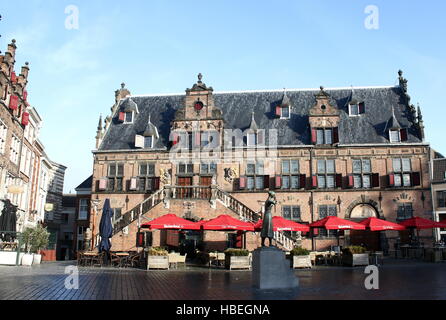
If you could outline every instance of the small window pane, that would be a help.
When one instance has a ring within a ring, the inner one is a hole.
[[[145,180],[147,179],[143,178],[140,178],[138,184],[138,190],[140,191],[144,191],[145,189]]]
[[[264,166],[263,162],[258,162],[256,166],[256,174],[258,174],[262,175],[264,172]]]
[[[327,178],[327,188],[334,188],[335,186],[335,177],[332,175],[328,175]]]
[[[407,187],[411,186],[411,175],[409,174],[404,174],[403,177],[403,184],[406,188]]]
[[[282,117],[287,118],[289,117],[289,107],[282,107],[281,109],[282,113]]]
[[[332,129],[326,129],[325,132],[325,144],[332,144]]]
[[[325,173],[325,160],[318,160],[317,169],[318,167],[318,173]]]
[[[317,132],[317,144],[324,144],[324,130],[320,129],[318,129]]]
[[[259,190],[263,190],[264,188],[264,177],[262,176],[258,177],[256,177],[256,189]]]
[[[255,173],[255,165],[253,164],[247,164],[247,170],[246,174],[250,175],[254,175]]]
[[[292,176],[291,179],[291,188],[294,189],[298,189],[299,187],[299,177],[297,176]]]
[[[179,173],[183,173],[182,174],[186,173],[186,165],[184,164],[179,164]]]
[[[319,218],[322,219],[327,217],[328,211],[327,207],[326,205],[323,205],[319,206]]]
[[[291,207],[289,206],[285,206],[282,208],[283,216],[286,219],[291,219]]]
[[[370,173],[371,171],[371,161],[366,159],[362,161],[362,167],[363,173]]]
[[[360,188],[362,187],[361,182],[361,176],[359,175],[354,175],[354,188]]]
[[[254,188],[254,178],[252,177],[247,177],[247,189],[249,190],[253,190]]]
[[[291,173],[298,173],[299,171],[299,164],[298,160],[292,160],[291,163]]]
[[[353,160],[353,173],[361,173],[362,168],[361,165],[361,160]]]
[[[284,161],[282,161],[282,173],[285,174],[289,174],[290,172],[290,164],[288,160]]]
[[[144,148],[152,148],[152,136],[147,136],[149,137],[144,137]]]
[[[110,166],[109,164],[109,175],[111,176],[115,176],[116,174],[116,166],[115,164],[111,164]]]
[[[144,175],[143,176],[147,175],[147,164],[141,164],[140,167],[140,175]]]
[[[204,174],[208,173],[208,168],[209,168],[208,164],[201,164],[201,169],[200,169],[201,171],[200,172]]]
[[[131,123],[133,120],[133,112],[126,112],[125,115],[125,122]]]
[[[402,184],[402,178],[400,174],[395,174],[395,185],[396,187],[400,187]]]
[[[283,176],[282,179],[282,188],[285,189],[289,189],[290,187],[290,177],[288,176]]]
[[[411,170],[411,160],[407,158],[403,158],[405,159],[402,159],[402,162],[403,172],[410,172]]]
[[[154,175],[155,173],[155,165],[153,164],[149,164],[148,167],[148,175]]]
[[[318,188],[322,189],[326,188],[325,177],[326,176],[318,176]]]
[[[335,161],[333,160],[327,160],[327,165],[326,163],[327,169],[327,173],[335,173]]]
[[[337,207],[333,205],[329,206],[328,207],[328,215],[331,216],[337,216]]]
[[[186,169],[187,167],[187,173],[193,173],[193,164],[187,164]]]
[[[394,172],[401,172],[401,159],[393,159],[393,166]]]
[[[400,142],[400,134],[399,130],[391,130],[390,133],[390,141],[393,142]]]
[[[124,168],[123,164],[119,164],[117,167],[118,169],[117,176],[123,176],[124,172]]]
[[[217,169],[217,165],[215,163],[211,163],[210,166],[210,173],[216,173]]]
[[[366,188],[370,188],[371,186],[371,184],[370,175],[364,175],[363,178],[363,187]]]
[[[300,207],[295,207],[297,206],[293,207],[292,208],[292,220],[299,221],[300,219]]]
[[[359,107],[356,103],[355,105],[350,105],[350,115],[359,115]]]

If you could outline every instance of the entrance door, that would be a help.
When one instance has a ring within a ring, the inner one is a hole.
[[[212,177],[210,176],[200,176],[200,186],[206,187],[210,187],[212,184]],[[211,196],[211,192],[210,188],[204,188],[200,189],[200,197],[203,199],[209,199]]]
[[[192,188],[179,188],[177,192],[177,197],[181,199],[190,198],[192,194]],[[192,177],[178,177],[178,186],[181,187],[185,187],[192,186]]]

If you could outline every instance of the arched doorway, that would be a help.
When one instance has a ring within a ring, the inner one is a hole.
[[[351,245],[359,245],[366,246],[367,250],[376,251],[380,251],[381,247],[380,240],[380,232],[372,232],[368,230],[350,230],[350,241]],[[374,206],[368,203],[362,203],[354,205],[350,212],[350,219],[357,221],[361,221],[368,218],[373,217],[378,218],[379,216],[377,211]]]

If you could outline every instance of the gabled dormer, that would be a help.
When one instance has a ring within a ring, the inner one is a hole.
[[[255,114],[253,111],[250,125],[246,135],[246,146],[249,147],[255,147],[260,145],[264,145],[264,131],[260,129],[255,119]]]
[[[135,138],[135,146],[136,148],[149,149],[153,149],[155,146],[159,138],[159,135],[157,127],[151,122],[151,117],[149,116],[148,124],[147,125],[144,132],[140,135],[136,135]]]
[[[365,113],[365,102],[357,96],[353,88],[352,87],[351,94],[346,106],[350,117],[351,116],[360,116],[360,115]]]
[[[174,120],[172,124],[170,139],[173,145],[178,145],[182,149],[188,148],[189,149],[202,149],[206,146],[211,145],[214,147],[221,145],[223,133],[224,123],[222,112],[214,103],[213,92],[213,88],[206,85],[202,80],[201,72],[198,76],[198,80],[191,89],[186,89],[186,94],[184,102],[184,106],[176,111]]]
[[[132,124],[134,121],[137,114],[139,114],[138,106],[137,105],[131,98],[127,98],[121,105],[121,108],[119,112],[118,117],[119,122],[121,122],[125,124]]]
[[[403,128],[397,119],[395,115],[395,111],[393,107],[392,108],[392,114],[386,124],[385,133],[387,134],[388,138],[391,143],[398,143],[403,142],[408,140],[408,132],[407,128]]]
[[[338,109],[331,104],[330,96],[321,85],[319,92],[315,95],[316,103],[310,110],[309,115],[309,122],[311,130],[311,143],[317,145],[331,145],[339,143],[339,131],[338,129],[340,121],[340,113]]]
[[[280,104],[276,106],[275,111],[276,118],[277,117],[281,119],[289,119],[291,114],[291,102],[287,94],[286,95],[286,91],[284,91],[284,95],[283,96]]]

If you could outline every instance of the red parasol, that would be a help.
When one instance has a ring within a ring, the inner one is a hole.
[[[307,225],[300,224],[293,221],[287,220],[280,216],[275,216],[272,218],[273,222],[273,230],[276,231],[294,231],[309,232],[311,228]],[[255,224],[254,228],[258,231],[262,229],[262,224],[263,222],[264,221],[260,220]]]
[[[141,228],[159,229],[190,230],[200,230],[200,224],[184,219],[179,217],[174,214],[168,214],[163,216],[162,216],[142,225]]]
[[[365,225],[364,225],[347,220],[343,219],[334,216],[330,216],[323,219],[310,224],[310,227],[315,228],[324,228],[328,230],[365,230]]]
[[[237,230],[244,231],[254,231],[254,225],[249,222],[244,222],[236,219],[228,215],[221,215],[216,218],[205,222],[201,224],[202,230],[225,231]]]
[[[400,231],[405,230],[405,227],[399,224],[380,219],[374,217],[370,217],[358,223],[364,225],[372,231],[380,231],[393,230]]]

